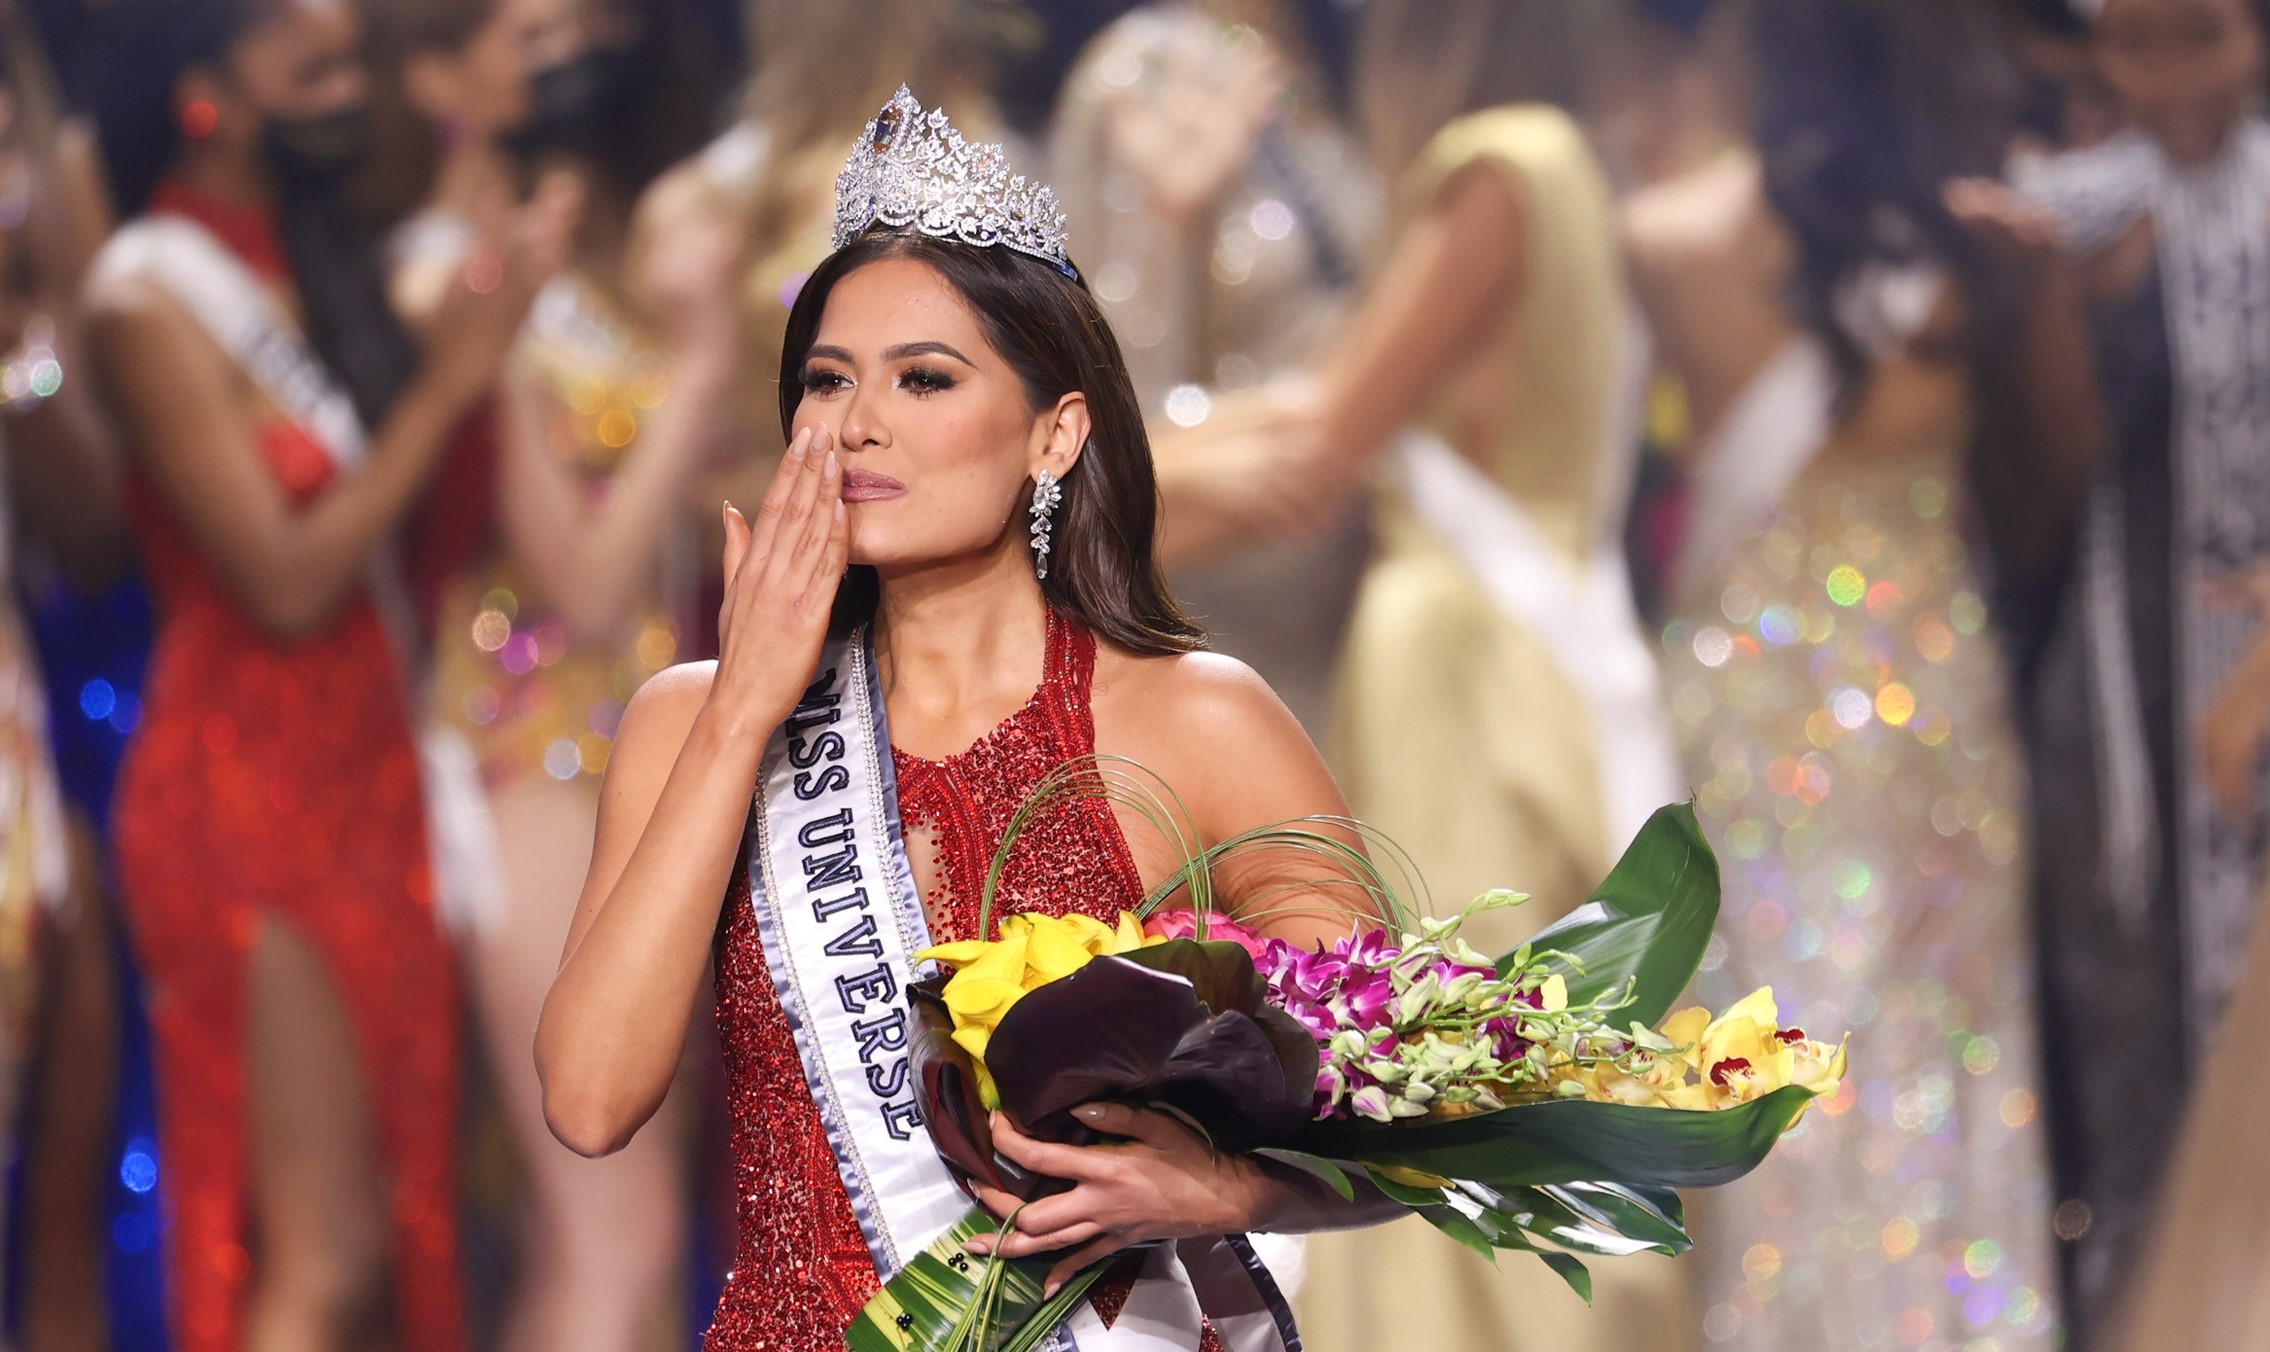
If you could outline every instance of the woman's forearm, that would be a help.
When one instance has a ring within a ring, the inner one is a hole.
[[[710,704],[697,713],[646,821],[625,824],[637,837],[622,870],[597,905],[578,915],[536,1032],[535,1053],[547,1120],[563,1143],[588,1156],[619,1150],[660,1105],[677,1067],[741,840],[759,762],[771,726],[725,716]]]
[[[234,368],[184,310],[147,290],[105,303],[90,325],[92,351],[126,445],[132,447],[150,482],[252,619],[275,636],[291,638],[321,629],[360,583],[376,547],[406,510],[482,386],[468,374],[430,362],[394,401],[363,462],[302,505],[291,501],[259,453],[257,423],[233,391]]]
[[[1283,1234],[1295,1234],[1361,1228],[1397,1219],[1409,1209],[1391,1200],[1361,1177],[1351,1177],[1354,1198],[1343,1197],[1335,1188],[1313,1173],[1277,1160],[1256,1156],[1250,1161],[1260,1178],[1247,1230]]]
[[[289,637],[309,633],[326,625],[363,581],[373,553],[411,507],[477,396],[453,382],[419,377],[396,400],[372,440],[367,461],[299,512],[287,514],[267,541],[255,614],[269,627]]]
[[[85,589],[99,589],[124,570],[130,554],[124,504],[124,463],[113,429],[91,394],[91,381],[84,378],[68,381],[55,396],[10,420],[9,479],[25,531],[45,543],[61,566]]]
[[[2080,515],[2103,440],[2105,416],[2097,398],[2096,372],[2081,278],[2072,267],[2054,264],[2042,267],[2031,288],[2024,312],[2021,349],[2022,397],[2030,426],[2026,439],[2035,445],[2026,484],[2013,486],[2013,501],[2030,501],[2033,507],[2016,522],[2013,566],[2036,572],[2051,569],[2063,554]]]
[[[543,441],[546,430],[526,406],[516,406],[507,421],[507,484],[503,511],[505,530],[516,554],[528,562],[540,590],[576,637],[595,640],[615,638],[636,607],[651,593],[663,539],[676,517],[683,495],[717,429],[717,415],[730,387],[731,367],[727,353],[691,356],[671,363],[669,394],[642,429],[621,473],[613,478],[604,502],[590,502],[580,476],[562,462]]]

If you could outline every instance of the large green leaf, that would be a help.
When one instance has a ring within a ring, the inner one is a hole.
[[[1652,1027],[1666,1015],[1694,975],[1718,915],[1720,891],[1718,864],[1701,832],[1691,805],[1679,804],[1657,810],[1592,898],[1584,905],[1532,938],[1524,948],[1568,954],[1582,970],[1563,969],[1573,1005],[1620,993],[1630,980],[1634,1002],[1617,1021],[1637,1020]],[[1500,972],[1509,971],[1519,952],[1500,959]]]
[[[1637,1188],[1707,1187],[1727,1183],[1754,1169],[1812,1098],[1811,1091],[1792,1085],[1749,1103],[1717,1111],[1692,1111],[1570,1100],[1526,1104],[1460,1118],[1416,1120],[1389,1124],[1338,1121],[1312,1123],[1291,1143],[1294,1149],[1349,1164],[1394,1166],[1498,1189],[1580,1183],[1612,1183]]]
[[[1494,1209],[1511,1216],[1522,1228],[1566,1250],[1617,1258],[1651,1250],[1673,1256],[1693,1247],[1683,1229],[1667,1235],[1650,1224],[1636,1231],[1624,1229],[1610,1214],[1585,1204],[1579,1195],[1560,1188],[1525,1188],[1492,1195]]]
[[[1577,1295],[1589,1306],[1593,1300],[1593,1284],[1589,1271],[1581,1261],[1571,1254],[1546,1252],[1539,1255],[1549,1268],[1562,1278]]]
[[[1644,1239],[1671,1253],[1686,1252],[1693,1245],[1684,1225],[1682,1204],[1676,1192],[1666,1188],[1639,1188],[1594,1182],[1546,1186],[1536,1190],[1602,1228],[1634,1239]]]
[[[1455,1241],[1488,1257],[1500,1249],[1536,1255],[1589,1303],[1592,1280],[1577,1253],[1617,1257],[1648,1251],[1677,1255],[1693,1247],[1679,1219],[1675,1192],[1591,1184],[1562,1187],[1523,1187],[1502,1191],[1465,1181],[1432,1188],[1400,1183],[1374,1172],[1370,1181],[1383,1195],[1406,1206]]]
[[[1545,1247],[1519,1218],[1495,1208],[1481,1207],[1466,1212],[1445,1206],[1423,1213],[1441,1229],[1457,1238],[1457,1231],[1438,1217],[1437,1213],[1448,1213],[1485,1238],[1493,1248],[1519,1251],[1534,1255],[1559,1276],[1589,1305],[1593,1298],[1591,1277],[1582,1260],[1574,1254]]]
[[[1355,1195],[1352,1181],[1347,1171],[1331,1161],[1296,1151],[1262,1147],[1252,1152],[1255,1156],[1274,1160],[1320,1179],[1345,1201],[1353,1201]]]

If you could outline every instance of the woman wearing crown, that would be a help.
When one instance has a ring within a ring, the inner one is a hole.
[[[1167,596],[1152,558],[1155,494],[1148,444],[1118,346],[1064,247],[1064,223],[1049,190],[1013,177],[997,147],[971,145],[902,90],[869,127],[840,180],[834,252],[803,288],[787,324],[780,386],[787,459],[752,518],[728,506],[720,659],[659,674],[630,706],[606,778],[593,862],[535,1041],[547,1117],[563,1142],[591,1156],[621,1147],[661,1103],[712,958],[734,1119],[739,1249],[706,1346],[712,1349],[833,1348],[882,1277],[944,1230],[964,1202],[935,1205],[944,1171],[907,1112],[903,988],[924,943],[974,937],[987,863],[1026,794],[1056,766],[1092,753],[1136,760],[1174,787],[1207,844],[1271,821],[1347,810],[1319,756],[1271,690],[1238,663],[1198,651],[1202,636]],[[1359,1224],[1370,1217],[1308,1177],[1250,1157],[1217,1155],[1174,1119],[1113,1104],[1081,1112],[1113,1144],[1057,1147],[996,1126],[1006,1156],[1077,1186],[1022,1210],[1004,1254],[1061,1253],[1060,1276],[1121,1250],[1149,1244],[1132,1280],[1109,1284],[1068,1325],[1082,1346],[1218,1347],[1292,1337],[1273,1287],[1235,1235]],[[1073,799],[1024,828],[999,885],[1007,910],[1115,915],[1183,863],[1156,829],[1098,799]],[[858,879],[860,915],[822,914],[771,854],[782,841],[843,845],[830,877]],[[1223,873],[1224,906],[1313,880],[1325,864],[1268,861]],[[1275,906],[1263,929],[1303,943],[1343,935],[1364,916],[1325,901],[1298,917]],[[868,1060],[867,1093],[829,1074],[851,1056]]]

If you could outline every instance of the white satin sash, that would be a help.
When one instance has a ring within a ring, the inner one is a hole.
[[[1583,700],[1596,747],[1603,842],[1610,858],[1620,854],[1655,810],[1686,797],[1663,704],[1659,673],[1636,610],[1619,534],[1610,528],[1595,531],[1596,546],[1582,563],[1571,562],[1498,484],[1429,431],[1413,428],[1403,432],[1390,464],[1391,479],[1431,534],[1470,570],[1503,613],[1544,646],[1552,663]],[[1616,405],[1611,412],[1602,468],[1605,519],[1621,515],[1637,435],[1640,387],[1632,367],[1644,368],[1645,338],[1628,326]]]
[[[144,216],[119,228],[99,253],[89,275],[96,285],[130,278],[154,284],[176,299],[279,411],[303,429],[342,470],[360,465],[367,452],[367,434],[352,402],[286,316],[278,299],[220,240],[198,222],[176,215]]]
[[[1789,340],[1721,417],[1695,457],[1686,533],[1674,567],[1672,595],[1682,598],[1719,577],[1741,539],[1768,518],[1829,437],[1834,378],[1826,354],[1816,339],[1800,335]]]

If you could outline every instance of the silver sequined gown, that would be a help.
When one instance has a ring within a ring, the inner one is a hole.
[[[2008,1352],[2056,1346],[2049,1205],[2036,1078],[2026,887],[2026,793],[2001,664],[1957,522],[1968,400],[1955,374],[1906,359],[1881,368],[1858,414],[1795,481],[1772,515],[1735,539],[1703,575],[1691,578],[1663,640],[1666,682],[1700,816],[1724,867],[1724,910],[1698,986],[1715,1009],[1766,983],[1779,995],[1784,1022],[1825,1038],[1851,1030],[1852,1076],[1750,1179],[1698,1200],[1696,1274],[1707,1346],[1767,1352],[1906,1347]]]
[[[1196,226],[1185,232],[1164,227],[1151,208],[1140,176],[1109,132],[1115,100],[1172,100],[1181,91],[1232,75],[1216,67],[1225,51],[1260,38],[1216,15],[1221,6],[1173,2],[1137,5],[1092,40],[1066,79],[1051,139],[1051,182],[1071,222],[1073,256],[1088,275],[1119,338],[1147,419],[1155,430],[1194,425],[1208,416],[1213,396],[1250,389],[1309,362],[1334,338],[1380,220],[1380,192],[1354,142],[1300,86],[1259,134],[1246,160]],[[1179,601],[1209,629],[1215,648],[1251,663],[1317,738],[1329,725],[1334,668],[1368,547],[1362,514],[1350,507],[1307,540],[1267,542],[1176,572],[1171,581]]]

